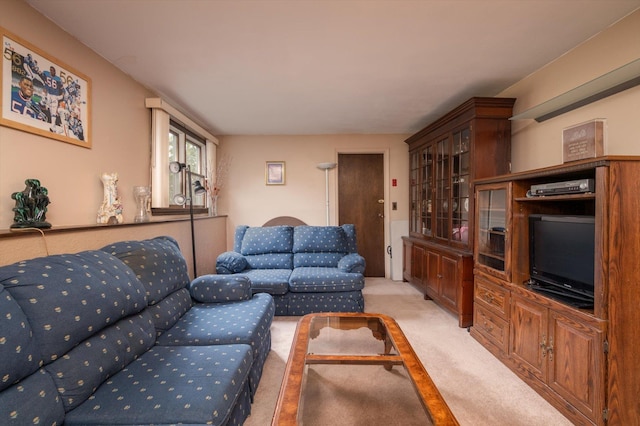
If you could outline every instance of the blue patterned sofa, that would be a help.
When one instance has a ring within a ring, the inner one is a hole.
[[[169,237],[159,237],[150,240],[121,242],[96,250],[38,258],[0,267],[0,425],[143,425],[189,424],[241,425],[250,413],[251,405],[271,343],[270,329],[275,309],[272,297],[267,294],[252,295],[248,278],[206,275],[190,282],[185,261],[175,240]]]
[[[276,306],[276,315],[303,315],[314,312],[364,312],[363,296],[365,259],[357,253],[357,244],[355,226],[351,224],[339,226],[292,226],[250,227],[242,224],[235,229],[234,250],[219,254],[216,263],[217,274],[239,274],[249,277],[253,294],[268,293],[273,296]]]

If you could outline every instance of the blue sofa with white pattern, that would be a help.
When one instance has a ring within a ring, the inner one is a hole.
[[[250,413],[251,405],[271,343],[270,329],[275,310],[273,298],[268,294],[252,294],[249,279],[241,276],[205,275],[190,282],[185,261],[175,240],[170,237],[159,237],[148,240],[121,242],[96,250],[37,258],[0,267],[0,425],[158,425],[181,424],[241,425]]]
[[[339,226],[310,226],[306,225],[294,226],[251,227],[244,225],[238,226],[235,231],[233,250],[220,254],[215,262],[218,274],[235,274],[249,277],[253,294],[267,293],[273,296],[276,306],[276,315],[288,315],[297,316],[315,312],[364,312],[363,298],[365,259],[357,253],[357,241],[355,227],[352,223]]]

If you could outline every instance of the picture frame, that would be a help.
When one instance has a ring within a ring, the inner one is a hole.
[[[285,161],[267,161],[265,168],[265,179],[266,185],[285,185]]]
[[[91,81],[88,77],[17,36],[0,27],[0,37],[2,41],[2,63],[0,67],[0,125],[91,149]]]

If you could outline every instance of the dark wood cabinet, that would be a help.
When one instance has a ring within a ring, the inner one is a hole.
[[[640,250],[640,222],[636,219],[640,206],[640,157],[615,157],[611,156],[573,162],[562,165],[476,181],[477,221],[474,252],[474,323],[470,333],[533,388],[576,424],[615,425],[640,425],[640,406],[636,397],[640,391],[640,362],[640,335],[637,331],[640,320],[640,287],[636,285],[640,276],[640,265],[636,257]],[[535,214],[568,215],[587,215],[595,217],[594,289],[595,297],[593,308],[579,309],[529,289],[525,284],[529,279],[529,216]],[[533,185],[568,181],[577,179],[594,179],[595,192],[534,197],[527,193]],[[495,201],[492,208],[480,199]],[[486,220],[493,213],[494,221]]]
[[[409,236],[405,237],[404,278],[425,293],[425,298],[430,298],[457,316],[461,327],[468,327],[472,322],[473,288],[471,274],[474,216],[473,180],[510,172],[510,140],[511,128],[509,120],[515,99],[507,98],[475,98],[470,99],[406,140],[410,148],[410,168],[409,175],[410,215]]]

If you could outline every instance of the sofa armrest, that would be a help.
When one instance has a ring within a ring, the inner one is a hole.
[[[216,261],[216,272],[219,274],[232,274],[239,273],[246,269],[248,265],[246,258],[241,254],[237,252],[233,251],[228,251],[220,254]]]
[[[350,253],[340,259],[337,266],[340,271],[346,272],[359,273],[363,274],[365,269],[366,263],[364,257],[356,253]]]
[[[190,283],[189,290],[191,297],[196,301],[202,303],[217,303],[235,301],[248,300],[252,298],[251,281],[246,275],[215,275],[211,274],[201,276],[195,279]]]

